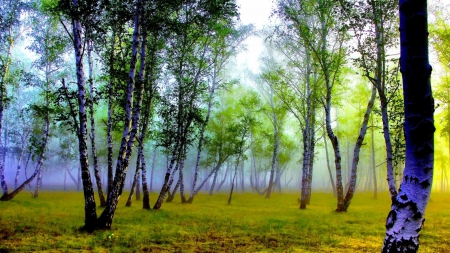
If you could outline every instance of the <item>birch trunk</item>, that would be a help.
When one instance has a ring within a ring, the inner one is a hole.
[[[400,65],[403,82],[405,117],[404,130],[406,146],[406,162],[401,185],[398,194],[394,200],[386,222],[386,234],[382,252],[417,252],[419,247],[419,237],[424,221],[425,210],[430,197],[433,175],[434,145],[434,134],[435,130],[433,117],[434,109],[434,102],[432,94],[430,79],[432,69],[429,63],[428,52],[427,6],[426,0],[416,1],[414,5],[409,1],[399,0],[400,24]]]
[[[273,93],[271,93],[272,115],[273,127],[274,131],[273,136],[273,151],[272,158],[270,175],[269,182],[269,186],[268,186],[265,198],[270,198],[274,181],[276,163],[278,156],[278,145],[279,147],[278,132],[277,117],[274,110],[273,97]]]
[[[226,170],[225,171],[224,175],[217,188],[216,189],[217,192],[220,191],[221,188],[226,181],[226,180],[228,173],[228,172],[230,168],[229,162],[227,162]]]
[[[217,169],[214,174],[213,180],[209,191],[209,192],[210,197],[213,193],[215,186],[218,174],[218,173]]]
[[[78,89],[78,102],[79,108],[78,112],[79,118],[78,136],[79,144],[79,157],[85,204],[85,223],[84,228],[88,230],[92,230],[96,228],[97,220],[96,207],[93,188],[89,169],[87,143],[87,127],[86,104],[85,79],[83,67],[83,53],[82,32],[82,28],[81,24],[77,18],[72,19],[73,39],[76,62],[77,81]],[[78,6],[78,0],[73,0],[73,4],[76,9]]]
[[[217,164],[206,177],[203,181],[197,188],[195,191],[195,194],[199,194],[198,193],[206,183],[211,176],[213,174],[220,168],[221,164]]]
[[[202,149],[203,147],[204,135],[205,129],[209,121],[212,104],[213,96],[215,91],[216,79],[217,75],[216,68],[214,68],[213,75],[212,87],[211,87],[209,96],[207,113],[206,116],[205,121],[202,126],[200,133],[199,144],[198,144],[196,161],[195,165],[194,174],[194,179],[192,183],[190,195],[189,199],[187,201],[188,203],[192,203],[194,198],[195,192],[195,188],[198,178],[198,168],[201,156]],[[211,196],[211,192],[210,190],[210,194]]]
[[[3,194],[1,198],[0,197],[0,201],[7,201],[12,199],[19,193],[28,185],[31,183],[38,174],[42,173],[42,166],[45,159],[45,150],[47,149],[49,136],[50,124],[50,120],[48,114],[44,122],[44,126],[42,147],[41,147],[43,152],[39,155],[34,173],[24,182],[19,186],[15,188],[15,190],[10,193],[6,194]],[[35,192],[33,196],[33,197],[37,197],[37,192]]]
[[[230,193],[228,200],[228,205],[232,204],[231,203],[233,191],[234,189],[235,181],[237,174],[239,160],[240,155],[239,154],[235,167],[235,171],[232,179]]]
[[[315,110],[311,109],[311,121],[309,142],[309,146],[308,173],[308,180],[307,195],[306,204],[310,204],[311,197],[312,193],[312,186],[313,174],[314,162],[315,142],[315,126],[314,111]]]
[[[383,127],[383,132],[386,148],[386,152],[387,176],[388,186],[392,201],[396,198],[397,194],[397,190],[395,182],[395,178],[393,164],[393,153],[389,130],[389,122],[388,118],[387,105],[388,107],[387,99],[384,94],[380,97],[381,104],[381,108]]]
[[[143,154],[141,154],[142,173],[142,182],[143,200],[143,209],[145,209],[149,210],[150,208],[150,202],[149,191],[147,181],[147,174],[146,163],[145,158]],[[140,152],[142,153],[142,148]],[[151,176],[153,176],[152,174]]]
[[[99,174],[98,161],[96,149],[95,136],[95,130],[94,107],[94,95],[93,72],[93,64],[92,55],[93,47],[91,39],[87,39],[87,51],[89,71],[89,78],[88,80],[90,92],[90,101],[89,106],[90,116],[91,134],[90,132],[91,148],[91,153],[93,158],[94,176],[96,180],[97,188],[101,207],[105,207],[106,203],[105,197],[103,191],[101,179]]]
[[[373,86],[371,96],[366,109],[364,116],[363,122],[355,145],[351,170],[351,174],[349,182],[349,186],[342,206],[338,206],[336,211],[341,212],[346,212],[349,206],[354,194],[356,189],[357,175],[357,168],[359,161],[359,156],[360,150],[364,140],[370,116],[376,96],[376,88],[377,87]]]
[[[125,206],[130,207],[132,203],[132,198],[137,185],[138,189],[139,188],[138,179],[140,175],[139,176],[139,172],[141,169],[141,154],[138,150],[138,153],[136,161],[136,170],[133,179],[129,195]]]
[[[141,0],[136,3],[136,8],[133,39],[132,54],[130,65],[130,70],[128,78],[128,85],[126,95],[126,114],[121,144],[118,155],[114,180],[111,191],[108,196],[106,207],[99,218],[99,228],[110,229],[118,202],[123,190],[126,174],[128,167],[134,144],[139,127],[139,122],[143,96],[143,82],[145,73],[145,57],[146,49],[145,45],[146,37],[142,40],[140,69],[138,82],[136,82],[136,105],[134,109],[133,108],[135,85],[135,77],[137,58],[137,53],[139,46],[139,42],[141,21],[141,17],[143,17],[143,2]]]
[[[327,167],[329,175],[332,188],[334,197],[336,197],[336,187],[333,176],[331,169],[329,158],[327,139],[326,141],[325,127],[323,133],[324,146],[326,155],[326,159]]]
[[[114,60],[115,54],[114,56],[115,40],[116,40],[115,36],[115,32],[113,29],[112,33],[111,46],[111,52],[109,61],[110,67],[109,71],[110,75],[110,79],[108,85],[108,101],[107,118],[108,116],[107,123],[107,195],[109,196],[112,187],[113,179],[113,145],[112,128],[113,94],[113,77],[111,76],[114,71]]]
[[[313,119],[312,97],[311,82],[311,53],[309,49],[305,47],[305,53],[306,57],[305,61],[306,67],[306,75],[305,73],[306,86],[304,89],[306,96],[306,115],[303,116],[305,121],[302,132],[303,141],[302,170],[302,183],[301,188],[300,209],[305,209],[308,202],[310,187],[309,181],[310,177],[309,173],[312,173],[311,166],[311,140],[311,135],[314,130]]]
[[[0,147],[7,147],[1,145],[1,135],[3,128],[2,122],[3,118],[4,107],[3,102],[6,91],[6,84],[5,80],[8,74],[11,63],[11,56],[12,50],[14,43],[13,34],[13,28],[12,23],[9,27],[7,56],[1,70],[2,72],[0,87]],[[8,188],[4,174],[5,164],[4,162],[5,156],[2,151],[3,156],[0,160],[0,182],[4,195],[8,193]]]
[[[373,198],[376,199],[377,199],[377,180],[376,173],[375,154],[375,150],[374,131],[374,121],[372,116],[372,121],[371,136],[372,140],[371,141],[371,157],[372,167],[373,187],[374,193]]]

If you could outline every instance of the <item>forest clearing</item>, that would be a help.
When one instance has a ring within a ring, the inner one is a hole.
[[[343,213],[334,212],[335,199],[331,193],[314,193],[312,204],[305,210],[298,210],[297,193],[273,194],[269,200],[253,193],[238,193],[234,196],[232,205],[227,205],[227,194],[218,194],[211,196],[200,193],[193,204],[167,203],[159,210],[144,210],[138,201],[130,207],[125,207],[126,198],[121,198],[117,210],[114,229],[110,230],[98,230],[91,233],[79,231],[83,224],[83,206],[78,204],[84,200],[81,192],[43,192],[38,199],[30,198],[29,193],[23,192],[10,202],[0,202],[0,252],[194,252],[379,252],[382,246],[385,229],[385,219],[390,207],[389,195],[383,192],[376,201],[371,194],[356,194],[349,212]],[[434,192],[427,208],[426,223],[421,234],[420,252],[450,252],[450,203],[448,195]],[[157,195],[152,194],[150,198],[153,203]]]
[[[449,252],[447,220],[449,181],[450,144],[450,6],[447,0],[284,0],[251,2],[247,0],[90,0],[0,0],[0,184],[2,191],[0,209],[0,251],[35,252],[333,252],[418,252],[421,235],[421,252]]]

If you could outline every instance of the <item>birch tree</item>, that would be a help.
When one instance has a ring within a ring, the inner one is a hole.
[[[424,221],[425,210],[430,196],[433,173],[434,145],[434,133],[435,129],[433,120],[434,106],[430,80],[432,69],[429,63],[428,50],[428,34],[427,1],[416,1],[414,5],[409,1],[400,0],[399,4],[400,28],[400,66],[403,83],[405,118],[404,128],[406,145],[406,161],[402,182],[397,195],[393,201],[386,223],[386,234],[382,252],[418,252],[419,238]]]

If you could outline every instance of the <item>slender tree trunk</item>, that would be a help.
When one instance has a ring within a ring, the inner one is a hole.
[[[324,145],[326,156],[327,167],[329,175],[332,188],[334,197],[336,197],[336,186],[333,177],[329,160],[329,156],[326,137],[326,135],[325,137],[326,132],[324,127],[323,135]]]
[[[419,247],[419,237],[424,221],[425,210],[430,196],[433,177],[434,143],[434,134],[435,130],[433,117],[434,109],[434,102],[432,94],[430,79],[432,69],[429,64],[428,51],[427,6],[425,1],[416,1],[414,5],[409,1],[399,0],[400,24],[400,65],[403,82],[405,116],[404,129],[406,148],[406,162],[401,185],[398,194],[394,200],[386,222],[386,233],[382,252],[417,252]]]
[[[311,115],[311,121],[309,141],[309,146],[308,173],[308,178],[307,183],[308,181],[307,191],[307,195],[306,204],[310,205],[310,201],[312,193],[312,186],[313,174],[314,162],[315,142],[315,127],[314,110],[312,110]]]
[[[375,161],[376,163],[375,154],[375,150],[374,131],[374,121],[372,116],[372,126],[371,131],[372,143],[371,141],[372,163],[373,181],[373,187],[374,193],[373,198],[376,199],[377,199],[377,181],[376,170],[376,166]]]
[[[234,184],[237,174],[239,160],[239,156],[238,158],[235,166],[235,171],[232,179],[230,193],[228,201],[228,205],[230,205],[231,204],[232,196],[234,188]]]
[[[3,195],[7,195],[8,193],[8,189],[4,174],[5,163],[6,151],[7,146],[6,145],[6,132],[5,130],[4,139],[5,137],[4,145],[1,145],[1,131],[4,130],[0,128],[0,147],[2,147],[3,148],[0,153],[2,157],[1,156],[0,163],[0,178],[1,184],[3,191]],[[0,89],[3,89],[3,87],[0,87]],[[3,97],[0,97],[0,101],[2,98]],[[0,115],[1,117],[4,115]],[[1,118],[0,121],[1,123]]]
[[[217,192],[220,191],[221,188],[226,181],[226,180],[230,166],[229,162],[227,161],[226,169],[224,175],[217,188],[216,189]]]
[[[139,172],[141,169],[141,153],[138,152],[138,155],[136,161],[136,170],[133,178],[131,187],[130,191],[126,204],[127,207],[130,207],[132,203],[132,198],[134,194],[136,187],[139,188],[138,180],[140,175],[139,176]]]
[[[241,192],[245,192],[244,176],[244,161],[243,161],[240,169],[241,177],[241,181],[240,179],[241,185]],[[278,167],[277,170],[278,172]]]
[[[211,187],[210,188],[209,193],[210,197],[213,193],[215,186],[218,174],[218,170],[216,170],[214,174],[214,175]]]
[[[208,107],[206,117],[204,122],[200,131],[200,135],[198,147],[197,151],[197,155],[194,172],[194,179],[192,183],[190,195],[189,200],[188,198],[187,202],[192,204],[195,193],[195,188],[198,178],[198,168],[201,156],[202,148],[203,147],[204,135],[205,129],[209,121],[211,109],[212,108],[214,92],[215,92],[216,78],[217,75],[216,68],[214,68],[212,85],[210,91],[208,103]],[[211,191],[210,194],[211,196]]]
[[[181,202],[183,203],[187,203],[187,200],[185,196],[184,187],[184,167],[186,156],[186,146],[184,152],[183,150],[183,155],[180,162],[179,176],[180,188],[180,192]]]
[[[202,188],[206,183],[211,176],[213,174],[217,171],[218,171],[221,165],[222,164],[217,164],[210,172],[203,181],[197,188],[195,191],[195,194],[197,194]]]
[[[5,98],[6,90],[6,80],[9,70],[11,63],[11,56],[14,43],[13,34],[13,28],[12,23],[9,27],[8,32],[9,32],[7,42],[8,40],[8,47],[6,56],[5,63],[1,70],[2,72],[0,87],[0,147],[4,148],[4,152],[0,152],[4,156],[0,160],[0,183],[3,191],[3,195],[8,194],[8,189],[6,181],[4,174],[5,164],[4,159],[5,161],[5,154],[4,154],[6,147],[6,142],[2,147],[1,139],[1,134],[3,129],[2,126],[3,121],[4,105],[3,103]]]
[[[37,198],[39,196],[40,186],[41,188],[42,176],[42,168],[40,168],[38,172],[36,183],[35,190],[33,194],[33,198]]]
[[[78,167],[77,182],[77,191],[80,191],[81,186],[82,182],[82,176],[81,167]]]
[[[153,186],[154,172],[156,164],[156,157],[157,149],[155,148],[152,159],[152,164],[150,180],[150,192],[154,191],[153,190]]]
[[[392,201],[396,198],[397,194],[393,164],[393,160],[392,155],[393,154],[392,147],[389,130],[389,124],[387,108],[388,104],[385,95],[382,96],[384,97],[380,96],[381,106],[382,119],[383,125],[383,131],[385,142],[386,148],[386,152],[387,176],[388,186]]]
[[[151,207],[150,206],[150,202],[149,191],[147,181],[147,174],[146,163],[145,158],[141,150],[140,152],[142,153],[141,155],[142,173],[142,181],[143,199],[143,209],[147,209],[148,211]],[[153,177],[153,168],[152,171],[151,177]],[[156,148],[155,151],[153,152],[156,152]]]
[[[134,144],[139,127],[140,116],[143,97],[143,84],[145,72],[146,42],[146,37],[142,37],[142,45],[141,50],[139,78],[135,86],[135,77],[137,58],[137,52],[139,45],[141,18],[143,16],[143,4],[142,0],[139,0],[136,5],[135,24],[133,38],[132,55],[130,65],[130,70],[128,78],[128,86],[126,94],[126,114],[121,144],[118,155],[115,176],[111,191],[108,196],[106,207],[99,218],[99,228],[110,229],[118,202],[123,190],[126,174],[128,167]],[[136,89],[136,105],[133,109],[133,96]]]
[[[276,162],[278,158],[278,148],[279,144],[278,137],[278,126],[277,119],[273,106],[273,94],[271,94],[271,98],[272,110],[273,110],[272,115],[273,127],[274,131],[273,136],[273,150],[270,175],[269,182],[269,184],[265,198],[270,198],[274,180],[276,166]]]
[[[111,73],[114,73],[114,60],[115,56],[114,52],[116,36],[115,35],[115,31],[114,28],[112,32],[111,45],[111,52],[109,62],[109,67],[110,79],[108,85],[108,103],[107,118],[108,116],[107,123],[107,195],[109,196],[112,187],[113,179],[113,139],[112,135],[113,99],[113,86],[114,78]]]
[[[67,191],[66,185],[67,177],[67,169],[65,169],[64,172],[64,184],[63,182],[64,186],[63,184],[63,190],[66,191]]]
[[[96,206],[94,196],[94,192],[90,176],[88,159],[87,140],[87,127],[86,104],[85,79],[83,67],[83,53],[82,32],[82,28],[81,24],[77,18],[73,18],[72,22],[73,32],[73,39],[76,61],[77,80],[78,90],[78,102],[79,108],[78,112],[79,116],[79,132],[77,133],[79,142],[79,155],[81,174],[83,186],[85,205],[85,222],[84,229],[91,230],[96,227],[97,221]],[[73,0],[74,9],[78,9],[78,0]]]
[[[38,174],[42,173],[42,166],[45,159],[45,150],[47,149],[49,136],[50,122],[49,116],[47,114],[45,121],[43,136],[42,140],[43,140],[41,148],[42,148],[42,152],[39,156],[34,173],[23,183],[19,186],[15,188],[15,190],[8,194],[3,194],[1,198],[0,197],[0,201],[7,201],[12,199],[28,185],[29,185]],[[36,192],[32,196],[37,197],[38,192],[34,191]],[[38,187],[35,188],[38,190]],[[31,152],[30,155],[31,157]]]
[[[22,161],[25,151],[25,147],[26,143],[25,139],[22,134],[22,139],[21,137],[22,143],[21,152],[20,152],[17,163],[18,164],[17,169],[16,175],[15,178],[14,187],[16,190],[19,184],[20,183],[18,183],[21,170],[22,166],[21,168]]]
[[[90,92],[90,101],[89,106],[90,116],[91,132],[90,136],[91,144],[91,153],[93,158],[94,176],[96,180],[97,188],[101,207],[105,207],[106,203],[105,197],[103,192],[101,179],[99,174],[98,161],[96,149],[95,136],[95,130],[94,107],[94,95],[93,72],[93,64],[92,55],[93,47],[91,39],[87,39],[87,51],[89,71],[89,78],[88,80]]]
[[[353,197],[354,193],[356,189],[357,173],[357,168],[359,161],[359,157],[360,149],[363,143],[367,129],[368,124],[370,116],[376,96],[376,89],[373,85],[371,96],[367,106],[362,125],[355,145],[351,170],[351,175],[349,183],[348,191],[347,192],[342,206],[338,206],[336,211],[341,212],[346,212],[348,208]]]
[[[176,158],[176,148],[174,148],[174,150],[172,154],[172,158],[171,158],[166,170],[165,176],[161,190],[153,208],[153,209],[157,210],[160,209],[161,206],[167,193],[170,189],[170,182],[172,171]]]

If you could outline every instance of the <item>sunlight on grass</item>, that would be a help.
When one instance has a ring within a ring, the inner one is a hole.
[[[226,204],[227,194],[205,195],[198,195],[193,204],[165,203],[160,211],[143,210],[140,201],[134,201],[132,207],[125,207],[126,200],[122,197],[114,219],[113,229],[109,231],[97,231],[93,233],[80,232],[79,228],[83,225],[84,217],[83,194],[75,192],[43,192],[38,199],[33,199],[25,192],[9,202],[0,202],[0,251],[35,252],[203,252],[380,252],[385,231],[384,222],[390,207],[388,194],[383,195],[377,200],[373,200],[370,194],[360,194],[356,195],[347,213],[334,213],[335,200],[331,194],[321,193],[314,193],[311,203],[306,210],[298,210],[297,194],[287,193],[280,195],[275,194],[269,199],[250,193],[236,194],[231,205]],[[421,238],[420,252],[450,252],[450,199],[448,195],[434,193],[427,210],[425,226]],[[150,199],[154,200],[156,196],[152,195]],[[98,214],[102,211],[99,207]]]

